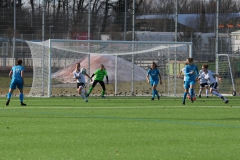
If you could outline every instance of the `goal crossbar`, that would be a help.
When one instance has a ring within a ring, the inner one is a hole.
[[[73,52],[78,53],[96,55],[94,54],[100,55],[98,54],[105,55],[127,55],[143,53],[170,48],[172,48],[184,46],[189,45],[189,53],[192,53],[192,42],[177,42],[149,41],[107,41],[87,40],[69,40],[66,42],[76,44],[76,45],[63,45],[66,40],[60,39],[49,39],[48,42],[50,43],[34,42],[28,41],[28,43],[33,43],[47,47],[51,48],[55,48],[59,49]],[[117,52],[120,50],[114,49],[114,46],[109,46],[112,44],[117,44],[126,45],[134,47],[135,48],[131,48],[124,52]],[[108,44],[107,46],[103,45],[102,48],[97,49],[94,51],[90,50],[91,46],[90,45],[95,43]],[[155,46],[150,46],[147,49],[145,45],[144,48],[137,48],[133,46],[136,44],[154,45]],[[84,43],[88,44],[86,47],[76,46],[78,43]],[[62,45],[54,45],[57,43],[63,43]],[[109,47],[109,51],[106,51],[105,47]]]

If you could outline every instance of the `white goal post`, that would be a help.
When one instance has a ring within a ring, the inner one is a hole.
[[[220,82],[219,83],[219,88],[220,92],[226,94],[230,95],[231,94],[234,96],[238,93],[240,92],[239,88],[240,70],[240,55],[236,54],[219,54],[217,55],[218,61],[216,72],[224,79]],[[238,85],[235,85],[236,84]]]
[[[29,96],[44,96],[46,97],[72,95],[76,94],[74,82],[72,77],[72,73],[77,62],[80,62],[82,67],[86,68],[89,75],[93,73],[97,65],[98,69],[102,62],[105,66],[109,75],[110,83],[107,90],[107,95],[144,95],[149,94],[149,85],[146,86],[146,74],[151,62],[156,62],[159,66],[159,68],[165,84],[158,87],[162,94],[171,95],[182,94],[182,80],[177,79],[177,76],[182,67],[184,67],[186,58],[192,57],[192,42],[177,42],[143,41],[108,41],[86,40],[53,39],[42,42],[35,42],[27,41],[31,51],[33,63],[33,82]],[[65,88],[71,88],[69,90]]]

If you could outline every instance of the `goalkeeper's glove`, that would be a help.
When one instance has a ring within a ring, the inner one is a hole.
[[[106,84],[109,84],[109,81],[106,81]]]

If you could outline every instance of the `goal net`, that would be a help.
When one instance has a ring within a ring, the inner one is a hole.
[[[222,81],[218,83],[218,88],[220,92],[220,93],[227,94],[235,96],[238,93],[240,93],[240,87],[239,89],[240,80],[239,82],[240,76],[240,55],[234,54],[219,54],[218,57],[218,68],[217,68],[219,76],[223,78],[223,80]]]
[[[73,96],[77,95],[76,87],[76,83],[73,78],[73,73],[76,63],[81,63],[81,68],[83,67],[87,69],[87,73],[91,76],[103,63],[107,71],[110,83],[106,87],[106,95],[122,96],[139,95],[151,95],[151,87],[146,80],[147,71],[149,68],[151,63],[154,62],[158,65],[163,80],[163,84],[158,86],[157,89],[161,95],[169,95],[167,96],[182,94],[183,90],[183,80],[178,78],[179,71],[184,67],[186,58],[191,57],[192,55],[192,42],[166,42],[144,41],[93,41],[71,40],[62,40],[53,39],[43,42],[27,42],[31,50],[33,65],[33,81],[29,96]],[[94,96],[99,96],[101,93],[101,86],[98,84],[94,89],[91,95]],[[87,83],[86,86],[87,90],[91,84],[86,76]]]

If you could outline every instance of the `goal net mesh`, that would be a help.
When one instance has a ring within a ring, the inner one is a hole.
[[[87,73],[91,76],[103,63],[107,71],[110,83],[106,87],[106,95],[122,95],[126,96],[133,95],[151,95],[151,87],[146,80],[147,71],[149,68],[151,63],[154,62],[158,65],[163,81],[162,85],[159,84],[157,88],[161,95],[180,95],[183,91],[183,79],[178,79],[177,76],[180,70],[184,67],[186,58],[188,58],[190,53],[190,43],[173,43],[147,42],[101,41],[50,40],[42,42],[27,42],[31,50],[33,65],[33,81],[29,96],[50,96],[64,96],[76,96],[77,94],[76,88],[77,86],[73,78],[73,73],[76,63],[81,63],[81,68],[87,68]],[[99,96],[102,90],[100,85],[98,83],[91,94],[93,96]],[[87,82],[86,86],[87,91],[91,84],[87,77],[86,78]]]
[[[239,82],[240,76],[240,55],[234,54],[219,54],[218,57],[218,72],[219,76],[223,78],[218,84],[218,89],[220,92],[221,93],[226,94],[235,95],[240,93],[240,80]]]

